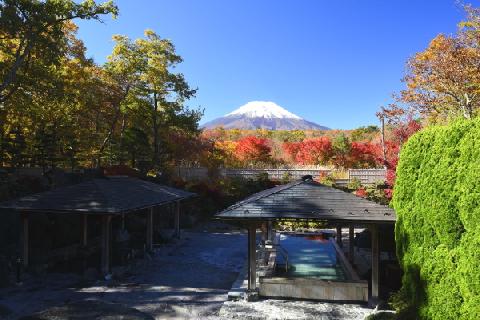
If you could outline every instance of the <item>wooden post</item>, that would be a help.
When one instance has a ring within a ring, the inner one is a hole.
[[[256,226],[252,223],[248,228],[248,290],[251,291],[256,289]]]
[[[339,246],[342,247],[342,229],[340,225],[339,224],[336,228],[336,241]]]
[[[268,240],[273,242],[274,238],[273,227],[273,223],[272,221],[268,221],[267,224],[268,230],[268,234],[267,236]]]
[[[180,205],[180,201],[176,201],[175,219],[175,236],[178,238],[180,238]]]
[[[351,264],[354,264],[354,227],[355,226],[351,225],[349,227],[349,260]]]
[[[25,268],[28,267],[29,263],[29,223],[28,216],[25,212],[23,215],[22,213],[22,253],[23,265]]]
[[[82,246],[86,247],[88,244],[88,216],[87,214],[83,214],[83,225],[82,242]]]
[[[268,226],[267,222],[263,222],[261,225],[261,229],[262,233],[261,235],[262,245],[266,245],[265,244],[268,239]]]
[[[152,206],[147,213],[146,220],[146,250],[152,252],[153,250],[153,213],[154,209]]]
[[[102,253],[101,257],[102,257],[101,265],[102,273],[105,275],[110,273],[111,267],[110,258],[111,260],[111,216],[107,215],[102,217]]]
[[[372,225],[370,229],[371,235],[371,256],[372,260],[371,262],[372,266],[371,271],[372,277],[371,281],[372,285],[372,301],[378,301],[379,293],[379,252],[378,233],[378,229],[377,225]]]

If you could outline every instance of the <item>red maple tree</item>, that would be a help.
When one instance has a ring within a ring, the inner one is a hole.
[[[350,150],[348,157],[348,164],[350,168],[373,168],[378,166],[379,164],[378,160],[381,155],[381,145],[369,142],[352,142]]]
[[[332,143],[328,137],[318,137],[320,138],[307,139],[301,142],[291,142],[293,143],[286,142],[282,145],[283,149],[287,154],[290,159],[297,163],[305,165],[314,165],[325,164],[329,161],[332,156],[333,149],[332,148]]]
[[[235,150],[235,155],[240,161],[249,162],[269,162],[271,159],[271,148],[268,143],[269,143],[269,139],[260,138],[253,136],[247,136],[237,141],[237,144]]]

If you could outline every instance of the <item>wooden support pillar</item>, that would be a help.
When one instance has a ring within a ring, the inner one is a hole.
[[[102,242],[101,269],[103,274],[105,275],[110,273],[111,267],[111,216],[107,215],[102,217]]]
[[[87,214],[83,214],[83,223],[82,242],[82,246],[86,247],[88,244],[88,216]]]
[[[267,223],[268,231],[267,236],[268,240],[273,242],[274,238],[273,226],[273,222],[272,221],[268,221]]]
[[[21,240],[22,248],[22,255],[23,265],[25,268],[28,267],[29,263],[29,221],[28,216],[25,212],[25,214],[22,214],[21,221],[22,219],[22,242]]]
[[[262,232],[261,236],[262,244],[264,245],[268,239],[268,224],[267,222],[263,222],[261,226],[261,230]]]
[[[336,228],[336,240],[337,244],[341,247],[343,246],[342,243],[342,229],[340,225],[339,224]]]
[[[175,232],[175,236],[178,238],[180,238],[180,231],[181,233],[180,226],[180,201],[176,201],[175,212]]]
[[[147,213],[146,220],[146,247],[147,251],[152,252],[153,250],[153,215],[154,209],[152,206]]]
[[[371,271],[372,277],[371,281],[372,287],[372,301],[378,301],[379,293],[379,253],[380,255],[379,248],[378,233],[378,229],[377,225],[373,225],[370,227],[371,237],[371,256],[372,260],[371,262],[372,266]]]
[[[354,227],[355,226],[351,225],[349,227],[349,260],[351,264],[354,264]]]
[[[248,226],[248,290],[251,291],[256,290],[256,225],[252,224]]]

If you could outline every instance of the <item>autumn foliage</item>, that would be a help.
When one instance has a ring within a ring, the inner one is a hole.
[[[370,168],[375,167],[380,165],[381,161],[379,161],[380,156],[381,152],[381,145],[369,142],[352,142],[349,155],[348,160],[350,167]]]
[[[332,155],[333,150],[332,148],[332,144],[329,138],[325,137],[321,137],[319,138],[311,139],[307,139],[301,142],[286,142],[283,144],[283,148],[288,158],[289,158],[296,163],[306,165],[323,165],[327,164]]]
[[[248,136],[238,140],[235,149],[235,156],[241,161],[246,163],[269,162],[271,158],[270,154],[271,150],[270,146],[268,144],[268,140],[263,138],[259,138],[254,136]]]

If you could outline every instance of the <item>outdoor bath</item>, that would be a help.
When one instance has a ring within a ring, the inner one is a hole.
[[[324,233],[306,234],[281,233],[277,235],[270,252],[273,272],[259,278],[259,295],[266,297],[290,298],[314,300],[343,301],[368,301],[368,284],[366,280],[361,280],[334,240]]]

